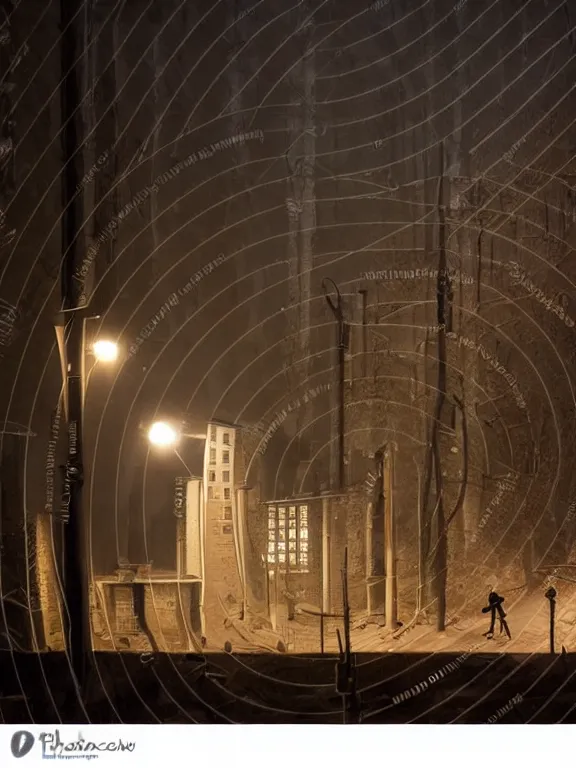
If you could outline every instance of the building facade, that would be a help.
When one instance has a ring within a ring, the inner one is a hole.
[[[204,464],[204,486],[206,490],[204,501],[204,545],[205,559],[203,612],[205,617],[208,643],[214,638],[216,643],[226,619],[239,616],[243,611],[242,558],[242,534],[238,522],[238,509],[236,491],[239,481],[238,476],[239,454],[239,428],[235,425],[217,421],[208,422]]]

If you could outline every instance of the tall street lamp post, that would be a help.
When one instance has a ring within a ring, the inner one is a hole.
[[[89,586],[88,564],[89,556],[86,545],[86,522],[83,501],[84,460],[83,453],[83,431],[85,399],[87,379],[85,370],[86,356],[86,322],[89,318],[84,315],[81,308],[74,308],[62,313],[55,323],[64,381],[63,399],[68,441],[66,464],[63,471],[63,484],[58,517],[63,526],[62,556],[64,591],[67,609],[64,613],[67,647],[70,655],[77,693],[81,693],[86,682],[87,662],[91,646]],[[118,356],[118,346],[114,341],[99,339],[92,346],[91,351],[95,361],[87,376],[91,375],[96,365],[114,362]]]

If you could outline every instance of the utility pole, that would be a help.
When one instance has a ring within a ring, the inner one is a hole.
[[[344,389],[345,379],[345,352],[348,347],[349,333],[349,327],[344,321],[342,301],[339,290],[335,282],[329,278],[325,278],[322,283],[326,301],[335,318],[336,324],[337,359],[337,371],[338,383],[337,392],[338,402],[337,409],[338,435],[337,468],[337,488],[332,489],[343,491],[345,484],[344,444],[345,426],[344,421],[345,405],[344,401],[345,397]],[[335,294],[335,301],[330,295],[330,288]]]
[[[361,318],[361,333],[360,335],[361,363],[360,369],[363,385],[367,375],[367,350],[368,346],[367,339],[367,290],[361,288],[358,292],[360,298]],[[363,391],[361,387],[360,391]]]
[[[64,332],[62,350],[63,360],[66,418],[68,426],[68,459],[66,464],[60,516],[64,529],[63,543],[64,587],[67,609],[67,640],[78,697],[85,683],[86,664],[90,645],[89,589],[86,568],[88,557],[86,550],[82,499],[83,467],[82,433],[83,425],[85,328],[83,313],[79,310],[83,303],[83,279],[74,275],[81,267],[82,253],[79,227],[82,220],[82,191],[77,191],[82,175],[80,95],[76,62],[78,53],[77,30],[74,17],[78,15],[81,7],[79,0],[60,0],[61,42],[61,106],[63,171],[62,184],[62,249],[61,288]]]
[[[453,298],[451,282],[448,272],[446,245],[447,239],[445,173],[444,147],[441,141],[438,146],[439,183],[437,193],[438,241],[437,316],[439,330],[437,340],[437,396],[434,417],[432,441],[435,474],[437,479],[435,521],[437,534],[434,544],[433,572],[434,596],[437,601],[437,631],[444,632],[446,623],[446,590],[448,559],[443,486],[443,463],[448,452],[445,440],[451,429],[451,410],[447,400],[448,371],[446,333],[452,331],[452,310]]]

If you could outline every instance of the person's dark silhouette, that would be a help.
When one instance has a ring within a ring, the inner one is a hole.
[[[505,620],[506,614],[502,608],[502,604],[504,601],[504,597],[499,596],[495,591],[489,593],[488,602],[488,606],[482,609],[482,613],[491,613],[491,623],[488,631],[483,635],[489,639],[493,637],[497,612],[498,614],[500,625],[500,635],[504,630],[509,639],[511,639],[511,634],[507,623]]]

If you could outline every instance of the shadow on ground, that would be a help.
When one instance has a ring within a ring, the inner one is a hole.
[[[85,713],[74,693],[67,661],[63,654],[13,654],[0,653],[0,709],[4,723],[217,723],[276,724],[280,723],[329,724],[342,722],[342,697],[335,692],[336,656],[306,656],[210,654],[204,657],[160,654],[142,659],[134,654],[95,653],[85,696]],[[465,654],[461,653],[356,655],[357,675],[362,723],[536,723],[576,722],[576,654]]]

